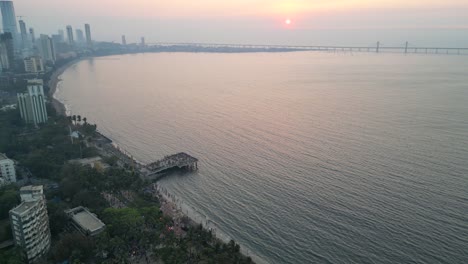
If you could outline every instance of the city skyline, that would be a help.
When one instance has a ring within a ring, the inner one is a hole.
[[[400,44],[407,40],[418,45],[468,46],[468,18],[465,14],[468,10],[468,2],[457,0],[453,0],[442,3],[435,1],[419,1],[407,2],[399,0],[378,2],[365,0],[353,1],[335,1],[333,5],[327,1],[316,1],[312,4],[307,1],[233,1],[220,3],[209,0],[198,1],[196,5],[187,1],[172,1],[168,3],[161,1],[112,1],[113,9],[105,8],[112,3],[108,1],[93,2],[88,0],[67,2],[52,0],[31,3],[25,0],[14,0],[17,16],[23,16],[27,24],[32,26],[42,33],[51,34],[68,25],[83,29],[85,23],[91,23],[96,40],[120,42],[121,35],[126,34],[128,43],[138,43],[141,36],[145,36],[148,42],[203,42],[295,44],[327,44],[366,45],[379,40],[386,44]],[[59,7],[60,12],[56,12],[51,6]],[[291,25],[284,24],[289,18]]]

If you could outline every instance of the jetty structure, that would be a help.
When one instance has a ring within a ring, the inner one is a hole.
[[[149,179],[158,179],[163,176],[167,173],[174,170],[194,171],[198,170],[198,159],[189,155],[189,154],[183,152],[173,155],[167,156],[162,159],[144,166],[140,170],[143,176]]]

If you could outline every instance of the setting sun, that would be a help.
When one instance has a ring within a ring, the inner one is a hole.
[[[289,19],[286,19],[285,22],[286,25],[289,25],[293,22]]]

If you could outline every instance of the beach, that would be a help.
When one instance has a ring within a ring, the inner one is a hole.
[[[228,244],[230,240],[235,240],[222,231],[216,222],[215,222],[198,210],[190,206],[182,199],[169,192],[167,189],[155,183],[151,185],[151,190],[156,193],[161,203],[164,214],[172,218],[175,223],[180,223],[182,218],[186,217],[192,221],[192,224],[201,224],[205,230],[211,231],[213,235],[223,243]],[[240,252],[245,256],[251,257],[254,262],[258,264],[266,264],[268,262],[257,255],[251,250],[244,245],[240,245]]]
[[[61,115],[66,116],[66,108],[64,104],[58,100],[55,96],[56,90],[57,92],[57,87],[61,80],[60,77],[65,71],[67,69],[74,64],[82,60],[82,58],[78,58],[65,64],[59,68],[54,71],[51,76],[48,85],[49,87],[49,91],[48,96],[52,105],[58,114]]]

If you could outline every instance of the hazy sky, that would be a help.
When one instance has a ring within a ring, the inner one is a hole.
[[[53,33],[69,24],[75,28],[82,27],[84,23],[91,23],[94,37],[99,40],[120,41],[120,35],[125,34],[129,42],[136,42],[140,36],[145,36],[148,42],[205,42],[228,43],[316,44],[369,45],[380,40],[383,44],[394,45],[402,45],[406,40],[415,45],[468,46],[468,0],[305,0],[134,0],[14,0],[17,16],[23,16],[28,26],[34,27],[38,33]],[[289,26],[283,22],[288,18],[293,22]]]

